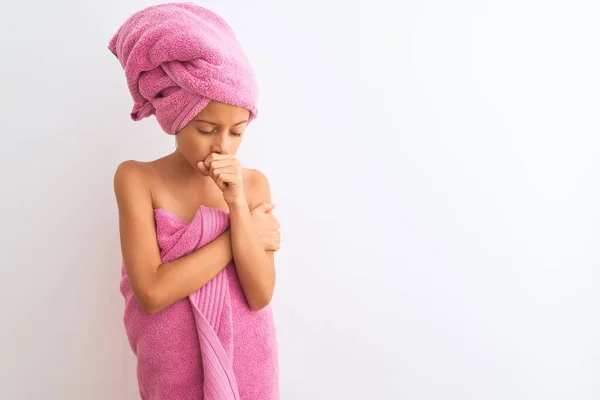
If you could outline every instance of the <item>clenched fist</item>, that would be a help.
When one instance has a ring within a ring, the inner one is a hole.
[[[212,178],[223,193],[224,200],[229,206],[245,201],[245,197],[243,185],[243,176],[241,164],[234,155],[228,155],[212,153],[205,160],[198,163],[198,168],[200,172]]]

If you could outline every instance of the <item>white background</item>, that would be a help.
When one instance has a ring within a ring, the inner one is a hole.
[[[248,166],[261,169],[270,179],[285,242],[277,257],[278,283],[274,302],[280,347],[282,399],[588,400],[600,398],[599,246],[600,232],[600,74],[600,7],[596,1],[473,0],[447,1],[238,1],[201,2],[224,16],[234,27],[255,67],[261,86],[261,116],[249,129],[239,158]],[[58,0],[26,2],[3,1],[0,9],[1,249],[0,399],[121,400],[137,398],[134,360],[122,326],[123,302],[119,291],[120,250],[112,178],[117,164],[125,159],[152,160],[173,150],[173,139],[162,133],[153,117],[135,124],[128,118],[132,105],[120,65],[106,47],[115,30],[130,14],[155,2]]]

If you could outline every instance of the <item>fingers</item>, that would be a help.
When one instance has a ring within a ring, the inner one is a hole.
[[[237,176],[237,180],[242,179],[241,168],[240,162],[232,155],[222,155],[213,153],[202,162],[199,163],[199,171],[205,175],[210,176],[217,184],[222,190],[227,186],[223,183],[236,183],[236,181],[232,181],[233,176]],[[230,177],[226,177],[219,178],[223,174],[233,175]]]
[[[267,232],[263,232],[264,236],[261,237],[261,241],[263,244],[265,251],[277,251],[280,249],[281,239],[281,235],[279,229],[272,229]]]
[[[274,233],[273,238],[270,243],[268,247],[272,250],[270,251],[277,251],[280,249],[281,237],[280,239],[280,234],[278,231]]]
[[[269,227],[270,226],[273,229],[278,229],[280,228],[280,224],[278,220],[275,216],[275,215],[269,212],[266,213],[266,217],[270,223]]]
[[[209,174],[213,177],[215,177],[223,173],[236,174],[240,176],[241,178],[240,170],[233,166],[223,166],[225,167],[215,168],[210,168],[209,170]]]
[[[242,178],[237,169],[233,167],[222,167],[224,168],[215,169],[210,171],[209,174],[216,182],[221,181],[221,182],[230,183],[234,184],[239,183]]]
[[[223,164],[228,165],[229,165],[233,162],[235,162],[239,164],[239,162],[235,156],[233,155],[220,154],[216,153],[212,153],[204,160],[204,164],[207,168],[211,168],[212,164],[216,162],[223,162]]]
[[[229,158],[227,159],[213,160],[209,162],[207,166],[209,169],[213,169],[213,170],[226,167],[234,167],[238,168],[241,166],[240,161],[234,158]],[[206,159],[205,161],[205,166],[206,164]]]
[[[223,190],[229,185],[236,185],[239,181],[237,174],[233,173],[221,172],[216,174],[215,174],[214,178],[215,182],[221,190]]]
[[[210,163],[216,160],[221,160],[229,158],[235,158],[234,156],[215,153],[212,153],[207,156],[203,162],[204,162],[207,168],[210,166]]]
[[[207,157],[207,159],[214,160],[230,159],[234,159],[236,158],[235,155],[230,154],[212,153]]]
[[[261,237],[261,241],[263,244],[265,251],[277,251],[280,249],[281,241],[281,237],[280,230],[271,228],[267,231],[263,231],[263,236]]]
[[[278,232],[276,239],[273,241],[274,245],[273,247],[275,248],[274,251],[280,250],[281,240],[279,233]]]
[[[197,163],[198,170],[203,174],[209,176],[211,170],[228,166],[233,166],[240,167],[241,165],[239,161],[234,155],[227,155],[215,153],[211,153],[207,158]]]
[[[198,169],[202,174],[207,176],[209,175],[209,171],[207,167],[205,165],[203,161],[199,161],[197,165]]]
[[[280,250],[280,247],[279,243],[273,241],[273,242],[269,244],[265,250],[270,251],[276,251]]]
[[[257,211],[266,213],[270,212],[275,208],[275,204],[267,203],[261,203],[255,207],[252,211]]]
[[[278,230],[280,228],[280,224],[278,220],[273,214],[269,214],[268,217],[270,217],[271,227]]]

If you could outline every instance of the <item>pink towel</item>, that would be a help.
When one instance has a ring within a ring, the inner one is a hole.
[[[249,308],[232,262],[205,286],[185,299],[179,301],[159,313],[151,315],[144,312],[133,295],[124,267],[122,271],[121,291],[125,299],[124,321],[130,345],[137,358],[137,374],[141,398],[145,400],[275,400],[279,399],[277,349],[277,343],[271,308],[267,307],[257,313]],[[221,210],[202,206],[189,224],[164,209],[155,210],[158,242],[163,262],[175,260],[211,242],[229,227],[229,215]]]
[[[186,125],[212,100],[249,109],[251,121],[257,114],[258,89],[254,72],[231,28],[221,17],[211,11],[191,3],[170,3],[148,7],[130,16],[109,42],[109,49],[119,60],[125,71],[128,85],[134,104],[131,116],[136,121],[154,114],[165,132],[175,134]]]

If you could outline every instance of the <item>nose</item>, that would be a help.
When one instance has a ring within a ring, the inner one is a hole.
[[[231,144],[229,139],[229,135],[223,133],[219,133],[213,137],[211,152],[221,154],[230,154],[231,148]]]

